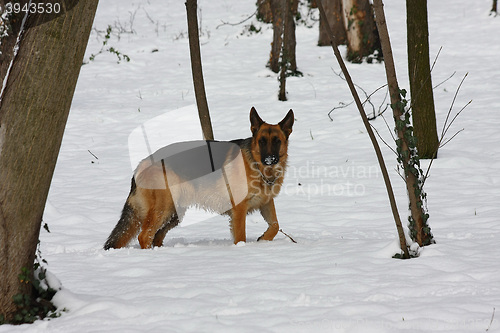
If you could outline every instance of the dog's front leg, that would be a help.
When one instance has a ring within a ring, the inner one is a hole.
[[[258,241],[262,240],[266,240],[270,241],[274,239],[279,230],[279,226],[275,209],[274,201],[272,198],[270,201],[260,207],[261,214],[265,220],[269,224],[268,228],[263,235],[258,238]]]
[[[234,245],[241,241],[246,242],[246,218],[247,210],[245,205],[240,204],[231,210],[231,229],[233,237]]]

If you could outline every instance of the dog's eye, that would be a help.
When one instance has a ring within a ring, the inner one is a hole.
[[[259,139],[259,145],[264,146],[267,144],[267,139],[263,137]]]
[[[281,144],[281,140],[279,139],[277,138],[279,137],[273,137],[272,142],[273,145],[277,145]]]

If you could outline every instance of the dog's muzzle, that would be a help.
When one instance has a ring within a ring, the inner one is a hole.
[[[269,155],[262,159],[262,163],[266,165],[274,165],[278,163],[279,161],[279,160],[278,156],[273,155]]]

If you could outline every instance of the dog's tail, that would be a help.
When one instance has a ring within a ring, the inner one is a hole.
[[[136,186],[135,182],[134,177],[132,177],[131,186],[131,190],[126,202],[123,208],[121,216],[117,224],[112,231],[104,245],[104,249],[107,250],[111,248],[120,248],[125,246],[129,243],[132,238],[136,236],[139,230],[140,226],[139,220],[137,219],[137,215],[134,208],[130,202],[130,198],[135,194]]]

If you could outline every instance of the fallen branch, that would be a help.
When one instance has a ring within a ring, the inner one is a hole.
[[[492,315],[488,328],[486,330],[487,333],[491,327],[492,324],[494,319],[495,313],[495,308],[494,306]]]
[[[284,235],[290,239],[293,243],[297,243],[295,240],[281,229],[279,229],[279,232],[283,233]]]

